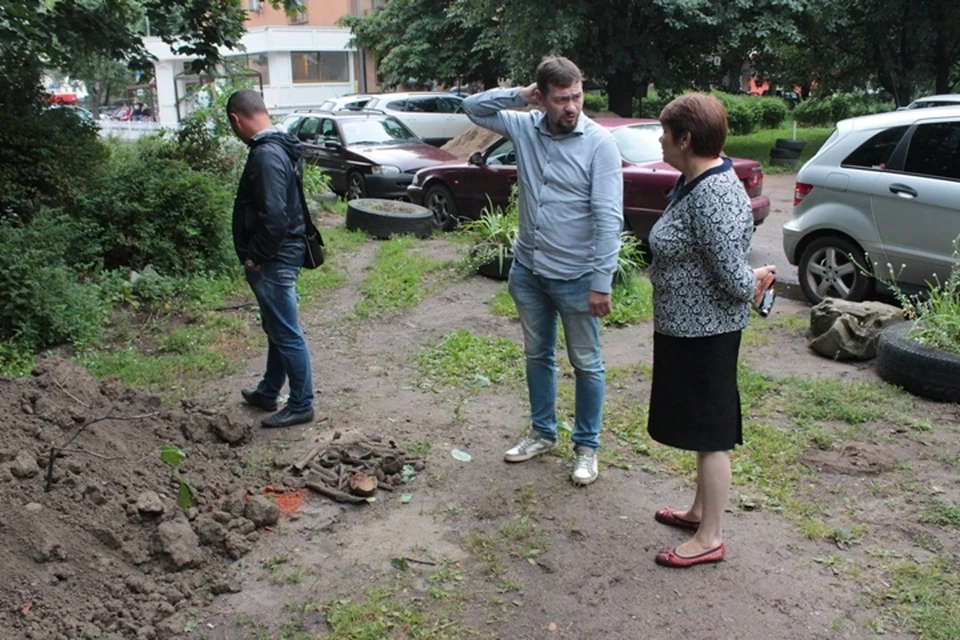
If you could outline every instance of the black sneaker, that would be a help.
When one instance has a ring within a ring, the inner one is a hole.
[[[282,428],[310,422],[314,421],[314,409],[310,408],[304,411],[298,412],[291,411],[287,406],[283,409],[271,416],[262,420],[261,425],[265,428]]]
[[[249,405],[258,408],[262,410],[271,412],[277,410],[277,405],[276,401],[269,402],[258,392],[257,388],[245,388],[241,390],[241,394],[245,402]]]

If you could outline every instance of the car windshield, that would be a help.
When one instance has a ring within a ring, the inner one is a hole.
[[[388,118],[344,119],[340,123],[346,145],[367,144],[392,144],[419,141],[419,138],[398,120],[389,116]]]
[[[648,124],[641,124],[615,128],[611,132],[618,146],[622,158],[631,163],[642,163],[662,160],[662,152],[659,140],[662,134],[662,128],[657,122]]]

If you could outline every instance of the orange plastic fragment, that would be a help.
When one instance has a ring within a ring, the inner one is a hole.
[[[290,489],[283,491],[279,491],[268,485],[264,490],[262,495],[269,497],[277,502],[282,514],[288,517],[292,516],[306,501],[307,494],[306,490],[301,490]]]

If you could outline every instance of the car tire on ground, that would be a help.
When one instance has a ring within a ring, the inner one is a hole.
[[[458,222],[457,213],[457,209],[452,192],[445,185],[439,184],[434,184],[427,187],[424,194],[423,202],[426,207],[432,211],[435,223],[437,227],[444,231],[451,231],[457,227]]]
[[[348,230],[362,230],[379,239],[386,239],[394,235],[413,235],[419,238],[426,238],[434,228],[433,214],[429,209],[408,202],[371,198],[352,200],[348,202],[345,225]]]
[[[367,191],[364,176],[355,170],[347,175],[347,190],[346,195],[348,200],[356,200],[366,197]]]
[[[880,334],[877,347],[876,364],[876,372],[883,380],[903,388],[913,394],[938,401],[955,402],[960,401],[960,355],[926,347],[907,337],[908,332],[914,323],[904,322],[888,326]]]
[[[801,289],[811,304],[817,304],[826,297],[834,297],[856,302],[863,300],[872,284],[872,278],[862,272],[861,266],[866,266],[864,254],[861,248],[849,240],[839,236],[825,236],[813,240],[804,250],[798,263],[798,275]]]
[[[800,158],[773,158],[773,156],[770,160],[770,164],[777,166],[794,167],[798,167],[800,164]]]
[[[798,151],[802,151],[806,144],[806,141],[780,138],[778,138],[775,143],[775,147],[781,149],[788,149]]]
[[[770,158],[789,158],[798,159],[800,156],[800,150],[787,148],[779,148],[775,147],[770,150]]]

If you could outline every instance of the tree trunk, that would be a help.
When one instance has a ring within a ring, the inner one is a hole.
[[[622,117],[633,117],[633,110],[632,99],[636,92],[637,84],[633,77],[632,72],[617,72],[608,78],[607,85],[607,89],[609,104],[609,109],[613,112]]]
[[[951,85],[949,79],[951,64],[947,54],[946,39],[941,31],[937,35],[934,46],[935,91],[936,94],[946,94],[951,92]]]

